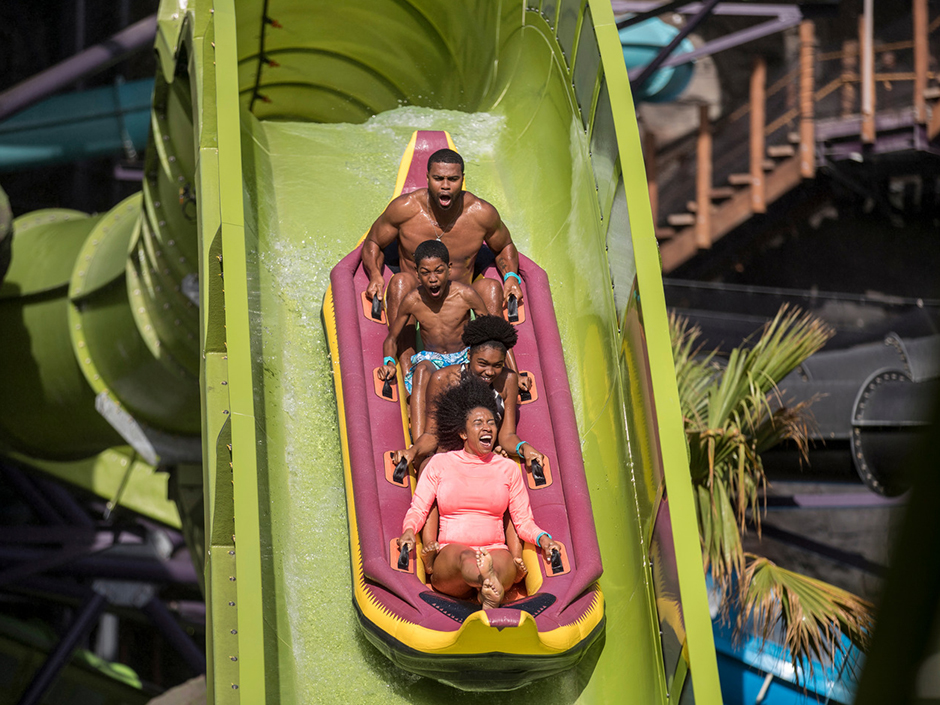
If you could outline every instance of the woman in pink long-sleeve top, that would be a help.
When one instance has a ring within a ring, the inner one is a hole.
[[[503,519],[507,507],[518,535],[524,540],[539,545],[548,560],[557,546],[550,535],[535,524],[522,474],[514,462],[493,453],[498,431],[494,396],[487,385],[471,377],[440,396],[435,411],[440,447],[460,449],[433,456],[420,477],[411,506],[405,517],[399,545],[415,546],[415,534],[422,527],[435,500],[440,511],[439,551],[431,578],[432,586],[441,593],[463,597],[473,590],[477,591],[484,609],[497,607],[516,578],[517,566],[506,546]]]

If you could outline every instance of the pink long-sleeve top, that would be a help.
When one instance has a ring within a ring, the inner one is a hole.
[[[433,456],[420,477],[410,508],[404,519],[403,531],[410,529],[416,533],[422,527],[436,498],[440,514],[439,544],[459,543],[476,548],[506,548],[503,519],[507,506],[518,535],[525,541],[534,543],[541,530],[534,522],[526,487],[518,465],[504,457],[492,453],[481,456],[458,450]]]

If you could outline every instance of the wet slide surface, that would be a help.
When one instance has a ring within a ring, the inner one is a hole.
[[[264,407],[259,431],[266,453],[260,468],[268,502],[262,502],[262,562],[276,598],[264,606],[268,641],[276,641],[279,667],[276,686],[283,702],[327,702],[331,692],[349,702],[526,702],[610,702],[615,693],[633,693],[637,703],[658,701],[662,667],[651,616],[654,609],[646,583],[630,464],[613,384],[596,359],[590,372],[586,361],[608,344],[603,324],[577,319],[586,296],[583,273],[607,268],[597,252],[578,246],[579,230],[571,220],[547,233],[539,219],[545,209],[535,188],[529,200],[520,199],[532,175],[525,161],[500,159],[518,139],[499,113],[465,113],[410,107],[383,113],[361,125],[260,122],[247,115],[243,118],[243,153],[248,241],[258,240],[249,268],[254,350],[264,379],[255,392]],[[331,267],[352,249],[391,196],[402,152],[415,129],[448,130],[467,162],[467,188],[497,206],[520,249],[545,268],[551,281],[596,516],[605,572],[601,584],[607,598],[608,621],[604,648],[576,669],[512,693],[468,694],[397,669],[362,637],[352,605],[347,522],[335,397],[321,309]],[[572,198],[581,198],[579,185],[571,184]],[[583,148],[562,143],[560,149]]]

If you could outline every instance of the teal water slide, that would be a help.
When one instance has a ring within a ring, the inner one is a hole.
[[[198,0],[162,3],[158,24],[158,68],[143,192],[101,217],[59,211],[17,220],[13,261],[0,303],[29,343],[35,373],[21,380],[15,399],[30,399],[28,416],[0,417],[3,443],[25,461],[83,462],[127,443],[153,467],[168,468],[183,525],[205,571],[210,698],[218,703],[452,702],[718,703],[720,693],[660,275],[640,146],[622,50],[609,3],[598,0],[439,3],[433,0],[375,0],[348,2]],[[557,313],[601,550],[607,623],[602,643],[578,668],[507,694],[464,693],[394,668],[359,632],[351,603],[348,537],[335,395],[320,308],[331,267],[354,246],[392,194],[401,154],[415,129],[448,130],[467,161],[467,187],[498,207],[520,250],[547,271]],[[46,280],[27,264],[55,239],[71,248]],[[69,396],[29,393],[53,385],[43,354],[70,380]],[[192,470],[193,442],[201,434],[201,473]],[[47,419],[82,418],[79,430]],[[18,352],[0,345],[5,362]],[[44,338],[58,342],[42,354]]]

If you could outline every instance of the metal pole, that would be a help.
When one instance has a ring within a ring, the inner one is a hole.
[[[616,24],[618,30],[632,26],[651,18],[656,17],[688,4],[688,0],[675,0],[646,11],[640,12],[624,19],[618,20]]]
[[[28,504],[38,517],[48,524],[59,525],[66,523],[46,497],[35,485],[30,477],[17,467],[3,463],[0,468],[7,481],[13,488]]]
[[[158,597],[155,597],[141,608],[142,612],[147,615],[156,627],[192,670],[197,675],[206,673],[206,657],[183,630],[166,607]]]
[[[660,51],[657,55],[640,73],[635,80],[631,80],[631,90],[637,92],[643,85],[673,52],[679,45],[712,11],[717,4],[719,0],[709,0],[701,6],[697,13],[690,18],[669,44]]]
[[[40,703],[45,693],[54,682],[62,669],[68,662],[79,641],[87,634],[97,621],[107,605],[107,598],[96,592],[83,606],[66,633],[50,654],[18,701],[18,705],[36,705]]]
[[[130,54],[152,43],[156,32],[156,15],[151,15],[112,36],[106,41],[89,48],[74,56],[49,68],[5,91],[0,94],[0,120],[5,118],[72,84],[81,79],[102,71]]]

